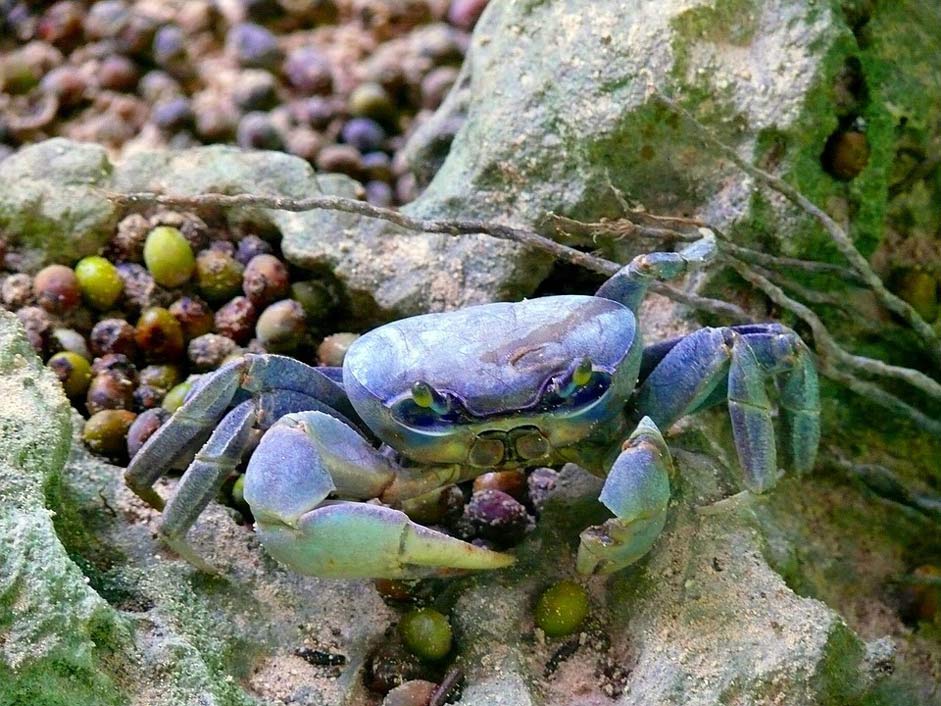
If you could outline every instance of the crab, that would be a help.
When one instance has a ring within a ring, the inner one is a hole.
[[[298,573],[326,577],[414,578],[506,567],[515,560],[511,555],[476,546],[412,521],[401,507],[489,471],[575,463],[605,479],[599,498],[612,517],[581,532],[575,567],[583,574],[610,573],[633,564],[650,550],[665,524],[673,469],[671,455],[661,433],[682,417],[726,401],[745,489],[761,494],[780,477],[774,434],[774,410],[766,388],[776,380],[788,462],[799,473],[813,468],[819,437],[818,381],[811,354],[797,334],[777,322],[705,329],[644,347],[637,321],[637,310],[651,282],[676,277],[713,259],[716,242],[708,235],[679,251],[639,255],[605,282],[593,296],[567,295],[482,305],[413,317],[379,326],[353,342],[340,368],[314,368],[286,356],[249,354],[201,378],[177,412],[140,448],[125,473],[126,482],[143,500],[163,511],[160,532],[164,541],[196,566],[210,568],[185,541],[186,533],[263,431],[247,465],[244,490],[262,546],[276,559]],[[196,452],[166,507],[152,486],[173,463],[192,456]]]

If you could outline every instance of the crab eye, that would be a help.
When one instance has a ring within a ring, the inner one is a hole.
[[[412,384],[411,393],[412,399],[417,406],[424,408],[429,409],[437,414],[442,415],[448,412],[450,405],[447,398],[436,390],[427,382],[420,380]]]
[[[572,396],[578,389],[588,385],[592,378],[593,372],[593,368],[591,360],[586,356],[575,364],[564,374],[554,379],[551,384],[552,391],[561,398],[566,399]]]

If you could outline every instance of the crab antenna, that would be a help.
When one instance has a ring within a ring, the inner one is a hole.
[[[442,415],[448,412],[450,408],[449,400],[439,392],[430,384],[422,380],[418,380],[412,385],[411,392],[412,399],[418,406],[429,409],[437,414]]]
[[[592,363],[589,357],[585,356],[576,363],[570,367],[568,371],[553,381],[556,394],[563,398],[568,398],[579,388],[588,384],[591,380],[593,369]]]

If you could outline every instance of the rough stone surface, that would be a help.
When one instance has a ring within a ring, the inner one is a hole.
[[[24,270],[33,271],[50,262],[72,264],[81,257],[96,253],[112,235],[118,216],[117,210],[105,196],[111,178],[112,166],[103,147],[56,138],[24,148],[0,164],[0,235],[22,246],[23,260],[18,265]]]

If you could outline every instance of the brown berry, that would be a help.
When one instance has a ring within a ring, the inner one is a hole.
[[[240,344],[247,343],[253,333],[257,316],[256,309],[248,298],[240,296],[233,299],[219,309],[215,315],[215,328],[216,332],[229,338]]]
[[[50,265],[39,271],[34,278],[34,289],[39,305],[51,313],[60,314],[77,307],[81,300],[81,291],[75,274],[72,269],[62,265]]]
[[[135,328],[123,319],[103,319],[93,327],[89,337],[92,353],[96,356],[102,356],[113,353],[126,355],[130,359],[136,355]]]
[[[151,361],[172,361],[181,357],[184,349],[183,331],[177,319],[166,309],[158,307],[152,307],[142,312],[136,327],[136,342],[139,349]]]
[[[242,280],[242,288],[247,298],[257,306],[262,306],[287,296],[290,289],[289,274],[286,266],[277,258],[269,254],[261,254],[254,257],[245,268]]]
[[[169,308],[170,313],[177,319],[181,326],[186,340],[190,340],[211,332],[214,325],[214,317],[211,308],[199,298],[184,296],[173,303]]]

